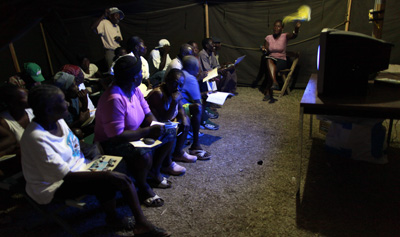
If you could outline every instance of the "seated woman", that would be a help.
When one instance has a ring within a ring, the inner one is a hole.
[[[159,86],[155,88],[147,97],[147,101],[153,114],[158,121],[171,121],[176,118],[180,123],[175,149],[172,154],[172,159],[175,161],[179,161],[191,163],[195,163],[198,158],[183,151],[183,147],[190,128],[190,122],[182,106],[182,96],[178,89],[178,88],[183,86],[185,79],[182,71],[174,68],[169,70],[164,82]],[[175,175],[173,172],[169,174]]]
[[[4,84],[0,90],[0,100],[4,102],[6,106],[6,110],[0,112],[0,129],[1,127],[0,136],[0,156],[8,154],[16,154],[16,158],[13,158],[0,163],[0,176],[4,175],[6,176],[15,174],[21,171],[20,156],[20,149],[19,142],[25,129],[34,117],[32,110],[28,107],[28,103],[27,101],[28,97],[26,89],[20,88],[13,84]]]
[[[71,129],[81,129],[83,124],[90,118],[90,112],[88,106],[87,93],[83,90],[79,90],[78,86],[76,85],[76,81],[74,76],[68,73],[64,72],[57,72],[54,77],[54,85],[61,89],[65,95],[65,97],[69,104],[67,116],[64,118],[66,122]]]
[[[75,77],[75,83],[79,90],[80,91],[86,95],[87,99],[87,105],[88,109],[90,112],[90,116],[93,116],[95,112],[95,107],[89,96],[89,93],[86,87],[83,82],[84,82],[84,78],[85,78],[83,73],[78,66],[70,64],[65,64],[61,69],[62,72],[65,72]]]
[[[252,87],[256,87],[260,79],[265,75],[265,78],[259,90],[265,94],[263,101],[269,101],[269,103],[273,103],[277,100],[273,98],[273,89],[279,89],[279,85],[276,78],[279,71],[287,68],[286,55],[286,46],[288,40],[296,38],[298,34],[301,23],[300,21],[296,21],[294,31],[291,33],[282,33],[284,26],[282,20],[277,20],[274,22],[273,35],[267,35],[264,41],[262,48],[263,53],[258,74],[255,80],[252,84]]]
[[[6,103],[6,110],[0,113],[0,126],[4,127],[12,132],[17,140],[19,142],[25,129],[34,117],[32,109],[28,108],[28,97],[26,89],[23,89],[12,84],[6,84],[1,87],[0,92],[0,97],[2,101]]]
[[[130,142],[139,140],[142,138],[149,138],[156,139],[163,135],[165,127],[158,125],[150,126],[151,123],[156,120],[138,87],[142,80],[140,59],[130,55],[121,56],[115,63],[114,68],[114,84],[109,87],[103,94],[99,100],[96,112],[95,137],[94,140],[100,142],[104,150],[105,154],[122,156],[130,168],[137,183],[139,195],[146,206],[162,206],[164,202],[163,199],[156,195],[150,186],[147,182],[148,174],[152,179],[153,187],[164,188],[170,188],[171,184],[166,178],[161,175],[160,170],[165,158],[170,164],[165,164],[167,169],[171,169],[175,172],[182,172],[184,168],[178,165],[172,166],[172,161],[168,158],[175,141],[175,136],[170,140],[168,135],[161,145],[155,148],[144,148],[134,147]]]
[[[48,204],[55,198],[65,199],[78,197],[86,194],[95,195],[103,207],[106,214],[106,223],[111,226],[118,227],[131,227],[126,220],[118,217],[115,207],[115,196],[117,191],[121,192],[124,199],[130,208],[135,219],[135,224],[133,231],[135,235],[148,234],[145,236],[170,236],[167,232],[152,225],[144,216],[139,203],[135,187],[130,178],[122,173],[106,171],[93,172],[83,171],[87,162],[80,151],[79,142],[62,118],[67,114],[67,104],[61,90],[54,86],[48,85],[42,85],[34,88],[30,91],[28,101],[35,115],[34,120],[28,126],[21,140],[22,166],[23,172],[26,182],[26,192],[33,200],[40,204]]]

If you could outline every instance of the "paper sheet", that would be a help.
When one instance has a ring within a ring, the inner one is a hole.
[[[216,93],[212,93],[208,94],[208,97],[206,101],[209,102],[221,105],[223,105],[226,100],[227,96],[228,96],[232,93],[222,92],[214,92]]]
[[[213,70],[209,71],[208,70],[208,74],[203,80],[203,82],[205,82],[209,80],[218,76],[218,68],[214,68]]]

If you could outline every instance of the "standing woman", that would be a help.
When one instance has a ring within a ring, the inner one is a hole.
[[[296,38],[299,32],[299,29],[301,25],[300,21],[296,21],[294,31],[291,33],[282,33],[284,26],[282,20],[277,20],[274,22],[273,33],[274,34],[265,36],[264,44],[261,49],[262,49],[263,53],[258,74],[255,80],[252,84],[253,87],[256,87],[261,78],[265,75],[265,78],[259,90],[265,95],[263,101],[269,101],[269,103],[273,103],[277,100],[273,98],[273,89],[279,89],[279,85],[276,79],[277,75],[279,71],[287,68],[286,55],[286,48],[288,40]]]

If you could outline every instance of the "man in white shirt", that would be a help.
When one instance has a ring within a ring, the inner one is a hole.
[[[154,87],[160,83],[164,77],[165,71],[170,63],[171,63],[171,59],[169,55],[170,49],[170,42],[166,39],[161,39],[158,46],[150,52],[149,62],[150,70],[150,81],[151,83]]]
[[[105,49],[105,60],[110,68],[112,63],[115,55],[114,52],[115,49],[121,46],[120,44],[123,40],[119,25],[118,24],[124,17],[124,13],[116,7],[111,7],[113,8],[106,9],[103,15],[98,18],[93,24],[91,28],[98,34],[101,36],[102,42]]]

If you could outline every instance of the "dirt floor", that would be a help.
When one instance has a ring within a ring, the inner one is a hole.
[[[262,101],[263,96],[255,89],[240,86],[238,96],[228,100],[218,111],[220,115],[215,121],[221,127],[218,131],[202,130],[205,134],[201,139],[202,146],[214,155],[212,160],[183,165],[187,168],[187,173],[180,177],[170,177],[174,187],[167,190],[155,190],[165,201],[165,206],[158,208],[143,208],[145,215],[155,224],[168,230],[175,236],[183,237],[188,236],[397,236],[400,232],[400,156],[399,129],[395,120],[394,140],[388,150],[389,163],[385,165],[377,165],[364,162],[349,160],[328,154],[324,149],[325,136],[319,132],[319,123],[314,118],[312,139],[308,137],[309,128],[308,115],[305,116],[301,190],[300,196],[296,194],[300,160],[298,143],[299,139],[299,104],[304,90],[294,90],[292,94],[279,98],[273,105]],[[66,232],[52,221],[41,219],[39,213],[32,209],[23,198],[17,195],[10,199],[5,196],[10,194],[2,192],[3,199],[7,199],[0,208],[0,236],[69,236]],[[83,211],[72,207],[60,214],[79,233],[86,236],[110,236],[109,232],[102,227],[104,216],[96,202],[89,198],[87,206]],[[119,203],[120,212],[130,214],[123,203]]]

